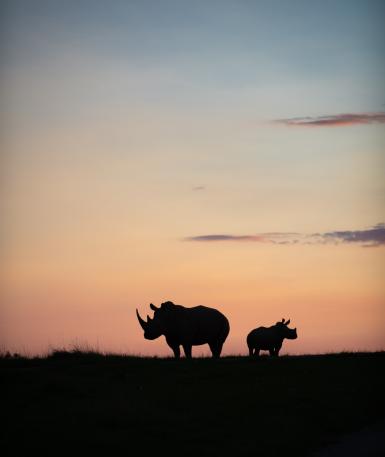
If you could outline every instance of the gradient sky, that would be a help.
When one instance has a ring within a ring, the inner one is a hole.
[[[134,315],[136,306],[146,316],[149,304],[169,300],[188,306],[203,304],[221,309],[230,319],[231,331],[224,348],[225,354],[246,353],[245,338],[250,329],[288,317],[298,329],[299,339],[283,345],[287,353],[385,349],[384,261],[385,33],[385,3],[381,1],[225,1],[91,1],[1,1],[1,181],[0,197],[2,262],[1,279],[0,349],[33,354],[72,344],[88,345],[103,350],[141,354],[171,354],[163,339],[146,342]],[[198,347],[193,354],[207,354],[207,347]]]

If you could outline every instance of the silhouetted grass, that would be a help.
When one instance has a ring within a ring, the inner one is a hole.
[[[343,434],[355,431],[381,418],[385,407],[384,382],[385,352],[371,353],[349,353],[312,356],[286,356],[275,359],[264,357],[252,362],[247,357],[225,357],[219,360],[204,358],[177,361],[171,358],[148,358],[108,354],[76,348],[72,350],[55,350],[45,358],[0,357],[2,412],[6,420],[2,430],[2,449],[13,455],[39,454],[62,455],[101,454],[107,456],[130,455],[229,456],[302,456],[339,438]]]

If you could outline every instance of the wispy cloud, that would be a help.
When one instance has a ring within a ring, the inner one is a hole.
[[[272,122],[288,126],[301,127],[328,127],[347,126],[364,124],[385,123],[385,112],[375,112],[371,113],[350,113],[313,117],[291,118],[275,120]]]
[[[260,233],[248,235],[213,234],[194,236],[185,238],[184,241],[197,242],[243,242],[268,243],[278,245],[313,244],[337,244],[348,243],[361,245],[367,247],[376,247],[385,245],[385,224],[380,223],[370,228],[362,230],[333,231],[320,233],[304,234],[293,232],[276,232]]]
[[[223,241],[252,242],[264,242],[269,241],[264,239],[262,235],[240,235],[214,234],[209,235],[205,235],[189,237],[185,238],[184,241],[193,241],[210,242]]]
[[[206,189],[206,187],[202,185],[198,186],[195,186],[191,189],[194,191],[201,191]]]

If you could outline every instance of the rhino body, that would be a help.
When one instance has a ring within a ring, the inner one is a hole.
[[[269,351],[271,356],[278,356],[284,340],[285,338],[290,339],[297,339],[297,333],[296,328],[292,329],[288,328],[289,320],[286,323],[284,318],[283,320],[270,327],[260,327],[253,330],[247,335],[247,344],[250,356],[258,356],[261,350]]]
[[[159,308],[150,303],[150,307],[154,312],[154,318],[147,317],[147,321],[143,320],[136,310],[138,320],[144,331],[144,338],[152,340],[164,335],[167,343],[173,351],[175,358],[180,358],[180,347],[182,345],[186,358],[191,358],[192,346],[207,344],[209,345],[213,357],[219,357],[221,353],[223,345],[229,333],[230,328],[228,320],[222,313],[215,309],[203,306],[198,306],[189,308],[169,302],[165,302]]]

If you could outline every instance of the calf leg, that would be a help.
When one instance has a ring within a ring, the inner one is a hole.
[[[259,348],[255,348],[249,347],[249,356],[252,357],[257,357],[259,356],[260,350]]]
[[[282,344],[277,345],[274,349],[275,349],[275,354],[278,358],[279,354],[279,352],[282,346]]]

